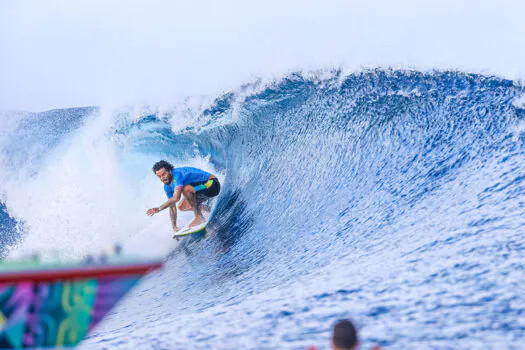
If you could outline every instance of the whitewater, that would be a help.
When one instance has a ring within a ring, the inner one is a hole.
[[[186,98],[167,107],[144,105],[114,108],[84,107],[40,112],[3,112],[0,116],[0,255],[8,260],[38,254],[47,259],[80,259],[120,242],[129,256],[165,256],[165,268],[145,278],[81,346],[85,349],[285,348],[302,350],[311,344],[326,350],[334,321],[351,317],[358,327],[363,349],[378,344],[386,348],[521,348],[525,330],[525,87],[518,81],[494,76],[446,70],[426,71],[386,69],[365,69],[349,73],[335,69],[312,73],[289,73],[271,82],[254,81],[217,96]],[[184,243],[172,241],[168,215],[146,216],[144,211],[166,201],[161,184],[150,169],[161,158],[178,166],[193,165],[218,175],[223,187],[210,219],[208,239]]]

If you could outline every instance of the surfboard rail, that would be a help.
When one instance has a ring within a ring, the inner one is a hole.
[[[174,234],[173,235],[172,239],[189,236],[194,234],[201,233],[206,231],[207,223],[208,222],[206,222],[199,225],[192,227],[187,227],[180,230]]]

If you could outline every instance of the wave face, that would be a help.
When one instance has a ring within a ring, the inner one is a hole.
[[[194,164],[221,175],[223,188],[209,225],[210,239],[180,245],[169,256],[165,270],[148,278],[86,343],[86,347],[103,344],[118,348],[140,347],[171,348],[191,344],[204,347],[230,348],[248,344],[257,348],[301,348],[313,344],[327,347],[330,328],[338,318],[351,317],[358,323],[365,348],[373,343],[400,348],[423,346],[443,347],[518,346],[525,333],[522,323],[525,261],[525,112],[523,108],[523,87],[512,81],[457,72],[430,72],[375,70],[343,76],[338,70],[308,77],[295,73],[267,86],[247,85],[196,108],[183,103],[168,111],[151,110],[138,116],[131,110],[108,114],[94,108],[47,112],[46,125],[37,127],[38,115],[26,116],[2,142],[4,176],[2,218],[2,242],[31,242],[32,249],[41,250],[53,247],[81,256],[94,241],[125,240],[137,232],[146,236],[170,226],[167,217],[155,224],[141,213],[147,204],[162,201],[162,188],[149,170],[154,161],[164,157],[178,164]],[[32,204],[37,197],[52,205],[45,209]],[[46,188],[39,196],[32,195],[40,187]],[[6,206],[12,217],[3,218]],[[29,175],[20,178],[20,168]]]

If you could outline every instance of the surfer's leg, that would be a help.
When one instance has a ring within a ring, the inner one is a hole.
[[[188,211],[192,210],[190,203],[188,202],[186,198],[183,198],[183,199],[177,206],[180,211]]]
[[[195,226],[204,222],[205,222],[205,218],[203,216],[201,212],[199,203],[197,200],[196,196],[196,192],[193,186],[189,185],[185,185],[183,189],[183,194],[185,198],[185,199],[189,204],[191,208],[191,209],[195,214],[195,218],[189,225],[189,227]]]

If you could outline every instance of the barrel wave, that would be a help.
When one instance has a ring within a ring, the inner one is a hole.
[[[201,166],[220,175],[223,186],[209,223],[209,238],[172,246],[163,271],[148,277],[85,343],[84,347],[194,348],[303,348],[313,344],[326,349],[331,326],[339,318],[350,317],[356,321],[365,347],[374,344],[395,348],[436,347],[519,347],[525,334],[524,317],[525,225],[525,89],[519,82],[488,76],[451,71],[420,72],[377,69],[348,74],[335,70],[310,74],[294,73],[271,83],[253,82],[215,98],[212,102],[187,100],[165,110],[149,106],[108,111],[98,108],[77,108],[2,118],[8,132],[0,138],[2,169],[0,221],[3,257],[22,251],[65,251],[76,258],[111,241],[123,242],[163,231],[169,241],[169,219],[151,220],[142,210],[163,200],[162,188],[151,172],[151,165],[161,157],[179,165]]]

